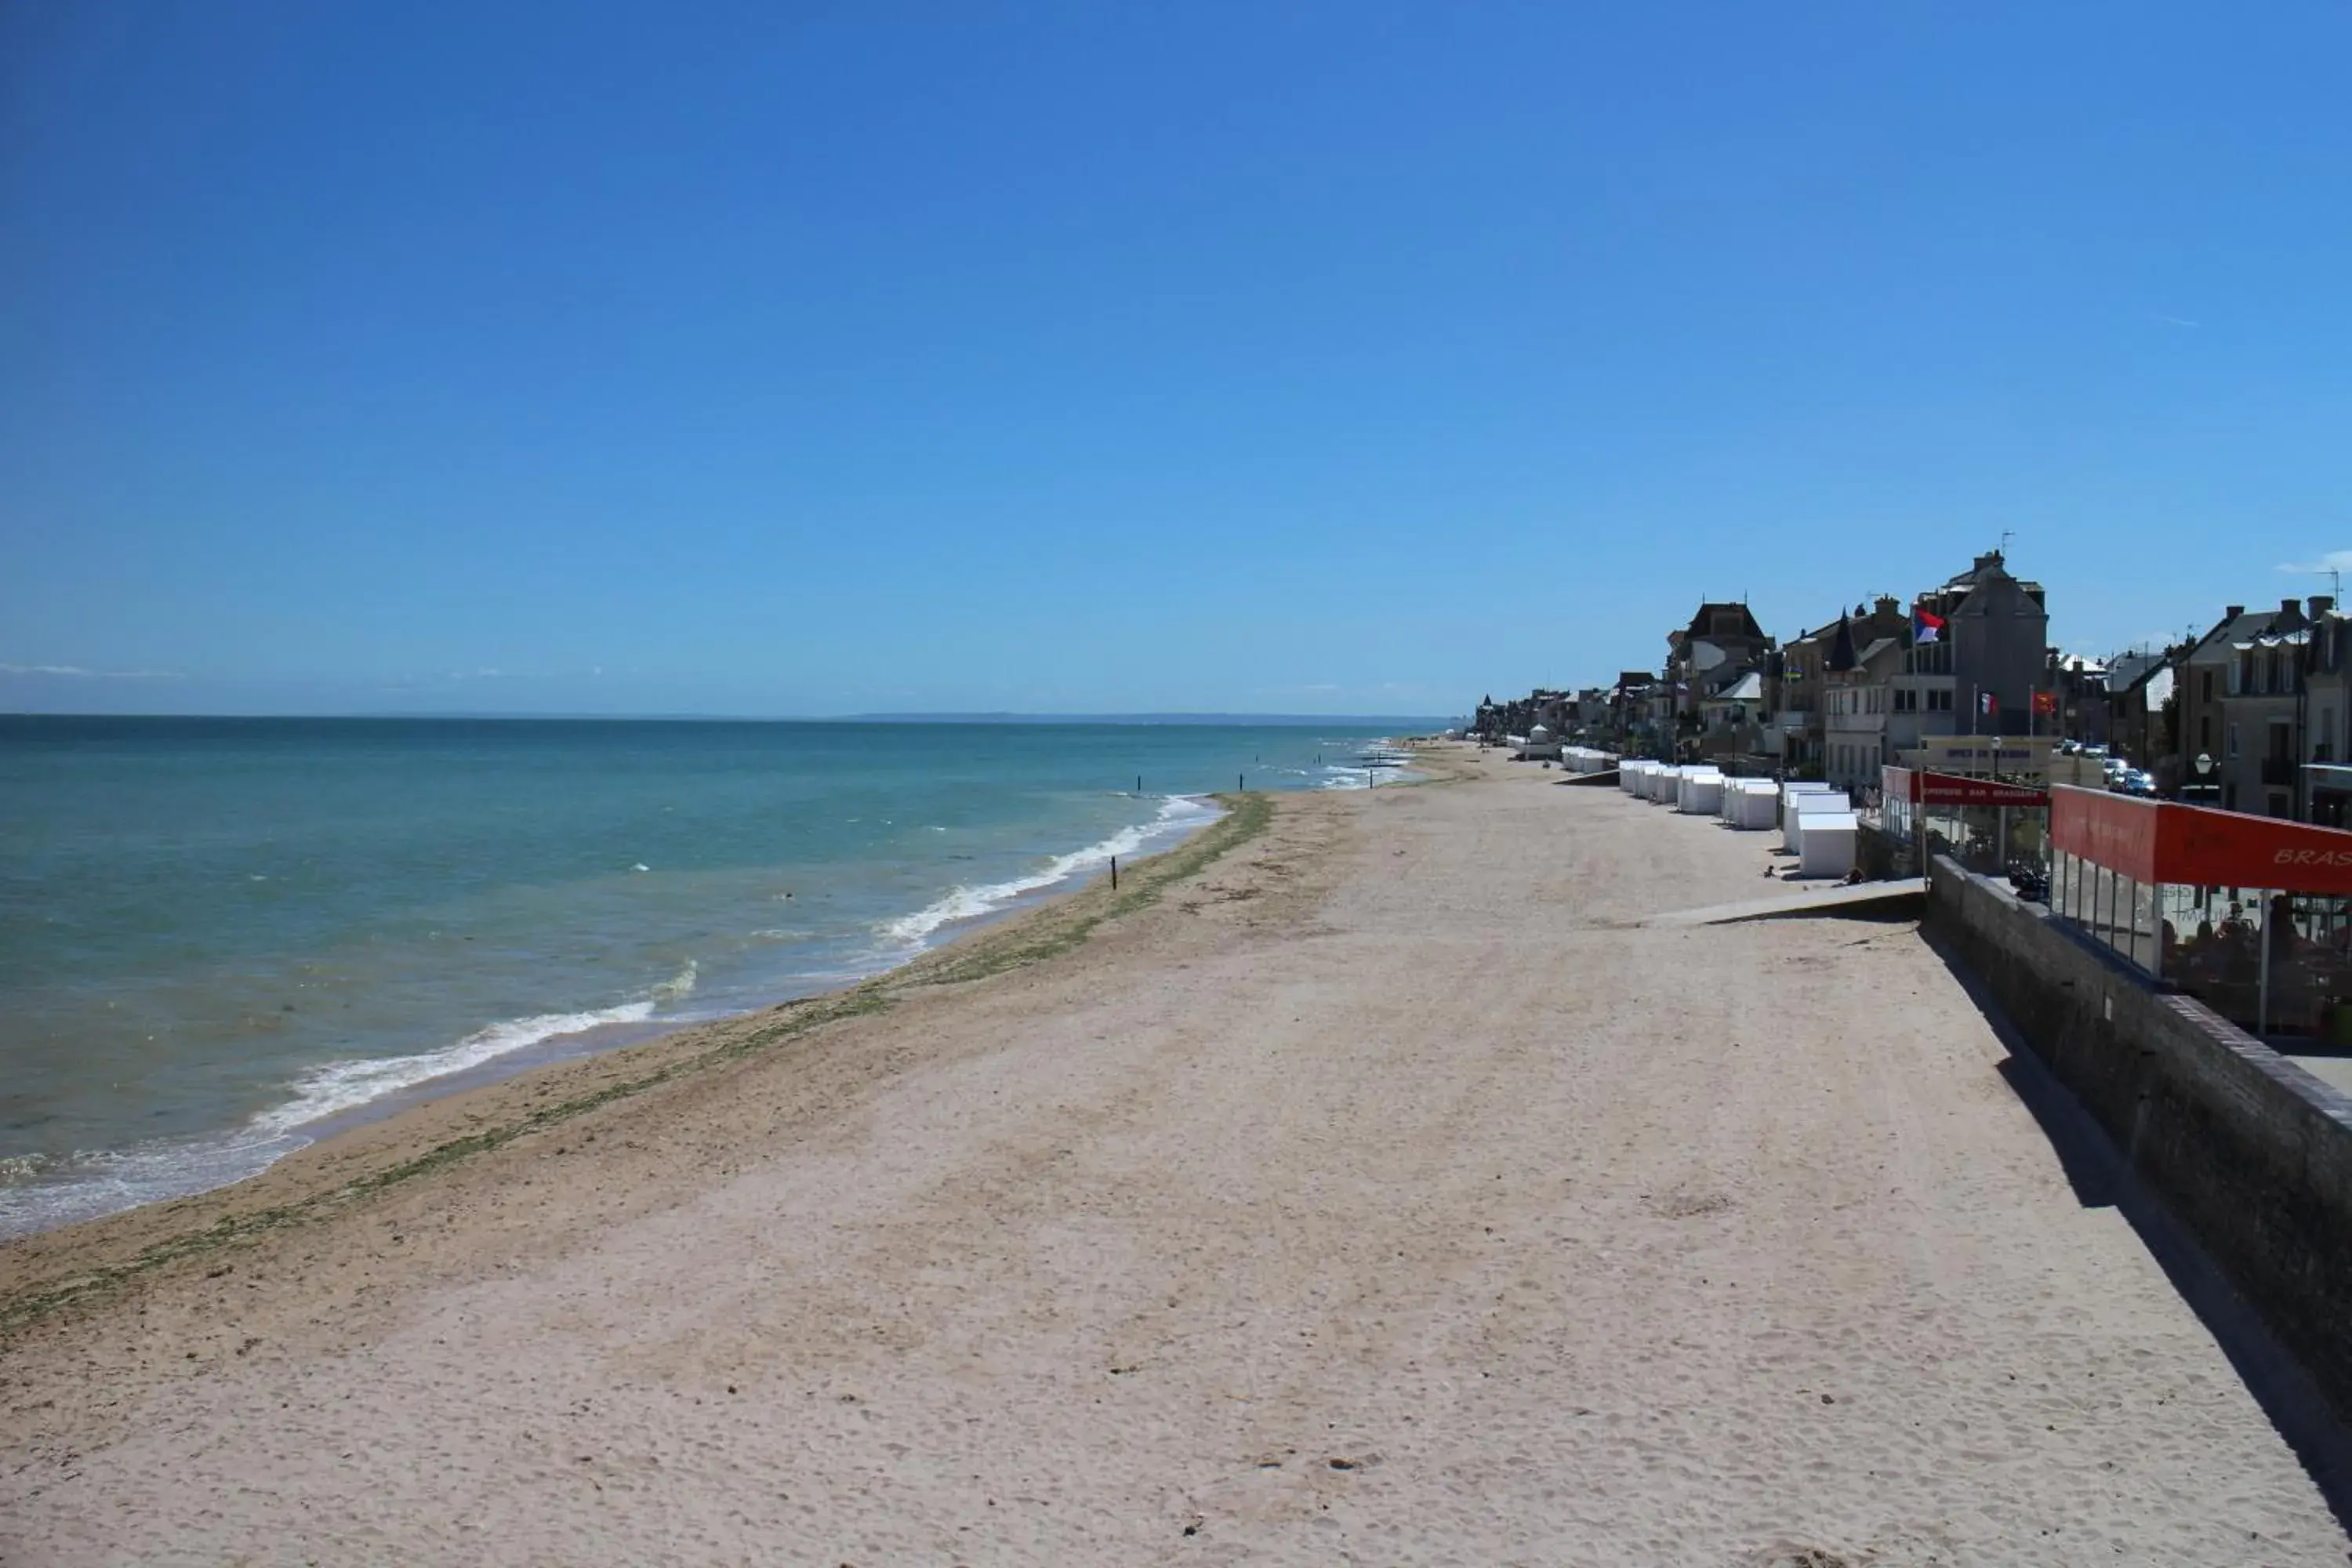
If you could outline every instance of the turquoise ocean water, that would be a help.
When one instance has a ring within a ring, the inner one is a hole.
[[[0,718],[0,1236],[23,1233],[240,1179],[329,1130],[431,1093],[855,981],[1102,869],[1109,858],[1162,849],[1215,816],[1207,791],[1362,786],[1379,739],[1412,725],[944,724],[515,721]]]

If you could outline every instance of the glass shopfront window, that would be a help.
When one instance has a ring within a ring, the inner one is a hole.
[[[2053,853],[2050,897],[2052,910],[2150,974],[2159,973],[2167,943],[2165,890],[2155,884],[2145,884],[2063,850]]]
[[[2352,1048],[2352,895],[2168,881],[2143,882],[2080,854],[2104,838],[2161,875],[2168,867],[2258,877],[2282,868],[2340,889],[2352,859],[2352,833],[2304,825],[2270,825],[2183,805],[2118,802],[2091,792],[2068,789],[2058,796],[2060,828],[2074,847],[2052,851],[2050,898],[2052,914],[2242,1027],[2269,1037],[2317,1037]],[[2167,817],[2141,813],[2183,813],[2198,831],[2164,843],[2149,831]]]

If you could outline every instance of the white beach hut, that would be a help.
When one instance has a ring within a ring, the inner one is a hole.
[[[1788,801],[1800,795],[1843,794],[1834,785],[1818,781],[1785,781],[1779,787],[1779,798],[1783,810],[1787,808]]]
[[[1675,805],[1678,812],[1688,815],[1714,815],[1719,810],[1725,778],[1717,768],[1704,766],[1684,767],[1678,781]]]
[[[1676,800],[1679,783],[1683,769],[1678,766],[1660,764],[1650,776],[1646,796],[1654,804],[1674,805]]]
[[[1852,805],[1843,791],[1828,790],[1806,790],[1784,798],[1782,818],[1784,847],[1789,852],[1802,856],[1802,836],[1809,817],[1834,814],[1852,815]]]
[[[1643,760],[1631,760],[1622,763],[1619,772],[1619,786],[1623,793],[1639,794],[1643,774],[1651,764]]]
[[[1807,877],[1841,879],[1852,872],[1855,866],[1859,820],[1851,810],[1808,812],[1802,815],[1802,840],[1798,874]]]
[[[1778,818],[1779,791],[1770,780],[1731,780],[1725,788],[1725,816],[1733,827],[1744,830],[1765,830],[1775,826]]]

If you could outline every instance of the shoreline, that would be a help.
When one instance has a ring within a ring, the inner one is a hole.
[[[100,1194],[107,1178],[101,1170],[45,1188],[31,1184],[15,1190],[29,1198],[37,1193],[86,1210],[51,1222],[0,1229],[0,1282],[8,1248],[29,1240],[154,1207],[184,1202],[254,1181],[302,1152],[433,1103],[541,1071],[660,1042],[683,1033],[724,1026],[782,1007],[822,998],[898,973],[949,947],[1030,915],[1085,889],[1111,858],[1133,852],[1121,845],[1150,846],[1133,866],[1180,848],[1223,820],[1228,810],[1215,794],[1160,797],[1160,816],[1066,852],[1047,856],[1045,870],[974,888],[959,885],[879,928],[884,938],[904,944],[902,951],[844,974],[809,978],[804,986],[777,991],[747,1005],[683,1017],[598,1018],[579,1028],[542,1035],[427,1077],[396,1083],[355,1102],[332,1106],[295,1122],[286,1116],[302,1099],[263,1110],[218,1131],[163,1145],[141,1144],[106,1152],[102,1159],[138,1164],[169,1163],[173,1173],[144,1178],[154,1193],[121,1204]],[[453,1043],[404,1056],[318,1064],[331,1069],[375,1069],[396,1075],[417,1063],[456,1056],[483,1037],[543,1019],[494,1020]],[[1183,821],[1179,806],[1203,808],[1205,820]],[[620,1004],[600,1011],[620,1014],[636,1004]],[[572,1016],[593,1018],[600,1009],[582,1008]],[[651,988],[655,1005],[665,986]]]
[[[316,1216],[707,1069],[721,1068],[836,1023],[885,1010],[905,991],[971,981],[1055,956],[1082,943],[1098,924],[1152,904],[1169,886],[1196,873],[1266,830],[1279,800],[1354,793],[1322,789],[1195,796],[1219,814],[1163,849],[1124,865],[1115,896],[1102,872],[1039,889],[1025,900],[973,920],[966,931],[863,979],[718,1018],[694,1021],[613,1046],[565,1053],[499,1073],[496,1061],[419,1084],[316,1122],[318,1135],[237,1181],[0,1239],[0,1349],[18,1331],[159,1268]]]
[[[936,770],[925,742],[898,735],[817,742],[725,731],[689,748],[605,725],[595,742],[463,744],[437,731],[404,738],[388,776],[377,743],[302,742],[324,781],[269,823],[255,816],[254,758],[280,754],[247,737],[122,739],[186,800],[186,826],[110,847],[55,883],[43,882],[42,833],[104,823],[129,773],[118,763],[68,772],[9,863],[31,880],[26,981],[6,1033],[21,1072],[0,1159],[0,1244],[247,1179],[303,1146],[429,1098],[856,984],[1081,883],[1108,862],[1154,854],[1213,818],[1223,752],[1267,765],[1252,787],[1328,788],[1349,745],[1306,734],[1214,735],[1168,742],[1104,734],[1025,740]],[[398,782],[450,747],[482,764],[412,813]],[[575,804],[544,816],[535,795],[561,761],[612,777],[561,796]],[[27,757],[56,771],[84,753],[58,739]],[[153,898],[152,917],[122,923],[124,898]],[[493,830],[518,811],[530,832]]]
[[[1464,785],[1263,797],[1214,854],[1195,844],[929,958],[920,983],[879,984],[420,1109],[226,1194],[60,1234],[45,1248],[52,1299],[0,1339],[0,1558],[66,1564],[247,1557],[875,1562],[1332,1561],[2242,1563],[2343,1563],[2344,1521],[2126,1213],[2087,1204],[1962,980],[1909,928],[1799,920],[1699,930],[1645,921],[1750,889],[1764,851],[1751,837],[1446,747],[1430,767]]]

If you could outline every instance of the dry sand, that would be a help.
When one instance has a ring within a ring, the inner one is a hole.
[[[246,1187],[0,1251],[18,1319],[0,1353],[0,1562],[374,1562],[1822,1563],[2338,1563],[2348,1542],[2313,1482],[2126,1219],[2078,1199],[2048,1139],[1999,1070],[2007,1053],[1953,975],[1907,926],[1810,921],[1689,931],[1633,928],[1642,914],[1756,896],[1765,841],[1458,751],[1464,782],[1282,803],[1272,829],[1061,955],[971,982],[897,982],[891,1006],[759,1045],[760,1019],[455,1099],[298,1157]],[[491,1131],[666,1066],[695,1069],[382,1188],[334,1195],[464,1131]],[[169,1260],[26,1321],[34,1295],[121,1267],[142,1249]]]

